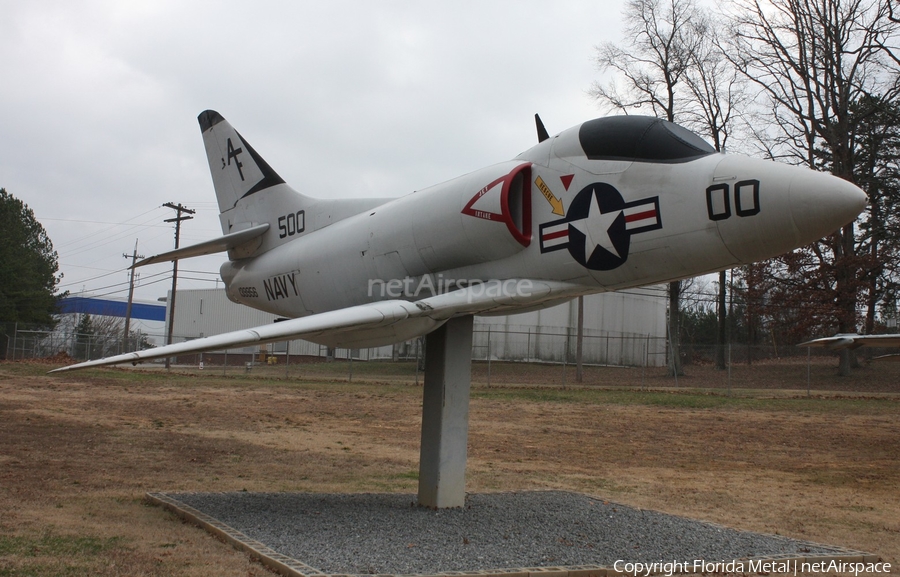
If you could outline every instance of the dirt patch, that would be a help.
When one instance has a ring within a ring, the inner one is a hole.
[[[378,368],[367,383],[364,368],[356,367],[355,383],[288,380],[258,376],[184,375],[119,370],[44,376],[44,366],[0,363],[0,574],[66,575],[266,575],[267,571],[244,555],[141,500],[147,491],[216,491],[415,492],[418,461],[421,389]],[[581,491],[620,502],[722,523],[736,528],[774,533],[877,553],[897,566],[900,552],[900,399],[884,393],[814,395],[757,393],[709,394],[693,375],[695,391],[667,389],[652,392],[545,387],[474,387],[471,408],[468,490],[473,492],[549,488]],[[621,369],[608,369],[609,378],[621,382]]]

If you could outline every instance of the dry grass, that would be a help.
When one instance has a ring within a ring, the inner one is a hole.
[[[113,370],[46,376],[44,365],[0,364],[0,575],[265,575],[266,570],[226,545],[141,500],[147,491],[416,491],[421,390],[412,384],[414,366],[355,364],[353,383],[343,383],[345,367],[305,367],[302,374],[311,380],[284,379],[280,368],[226,376],[208,369],[201,375]],[[470,492],[557,488],[587,492],[630,504],[746,528],[874,552],[898,566],[900,551],[900,397],[888,392],[900,382],[900,363],[867,368],[851,380],[835,378],[831,364],[815,367],[824,376],[813,387],[830,392],[805,398],[806,366],[757,365],[726,397],[718,372],[694,366],[676,391],[663,376],[625,369],[591,369],[589,381],[614,388],[565,389],[543,386],[562,368],[492,366],[492,384],[519,385],[473,389],[468,484]],[[801,391],[795,393],[758,386],[758,380]],[[474,380],[483,383],[485,366],[477,365]],[[642,384],[655,392],[620,389]]]

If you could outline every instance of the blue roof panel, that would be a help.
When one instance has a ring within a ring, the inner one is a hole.
[[[64,314],[82,314],[86,313],[92,315],[122,317],[126,316],[127,303],[125,302],[86,297],[68,297],[59,301],[59,313]],[[131,317],[135,319],[158,321],[165,321],[166,306],[140,303],[132,303]]]

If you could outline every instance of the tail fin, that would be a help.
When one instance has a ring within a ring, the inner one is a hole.
[[[283,237],[276,238],[272,233],[274,221],[287,210],[293,210],[295,235],[299,229],[296,224],[298,216],[314,204],[313,200],[294,191],[281,178],[219,113],[207,109],[198,116],[220,213],[223,236],[189,246],[177,248],[139,261],[133,267],[227,251],[231,260],[253,257],[276,246]]]
[[[218,112],[207,109],[198,116],[222,221],[223,233],[230,233],[233,226],[239,223],[245,226],[250,221],[267,221],[265,214],[256,214],[259,210],[249,210],[250,214],[242,215],[240,210],[236,210],[241,200],[282,184],[280,195],[286,194],[301,204],[306,198],[288,187],[285,182],[268,164]]]
[[[242,258],[263,252],[299,236],[384,203],[389,199],[362,198],[356,199],[322,199],[308,197],[291,188],[218,112],[206,110],[198,116],[218,204],[223,234],[228,235],[268,223],[271,227],[258,243],[257,248],[240,251]],[[284,216],[285,223],[279,221]]]

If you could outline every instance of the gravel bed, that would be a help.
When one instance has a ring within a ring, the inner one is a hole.
[[[414,494],[172,493],[167,495],[208,515],[279,552],[328,574],[399,574],[494,570],[505,568],[590,565],[611,566],[618,560],[647,562],[724,561],[774,555],[835,555],[843,550],[775,536],[739,531],[654,511],[642,510],[569,492],[544,491],[468,495],[465,508],[435,511],[414,506]]]

